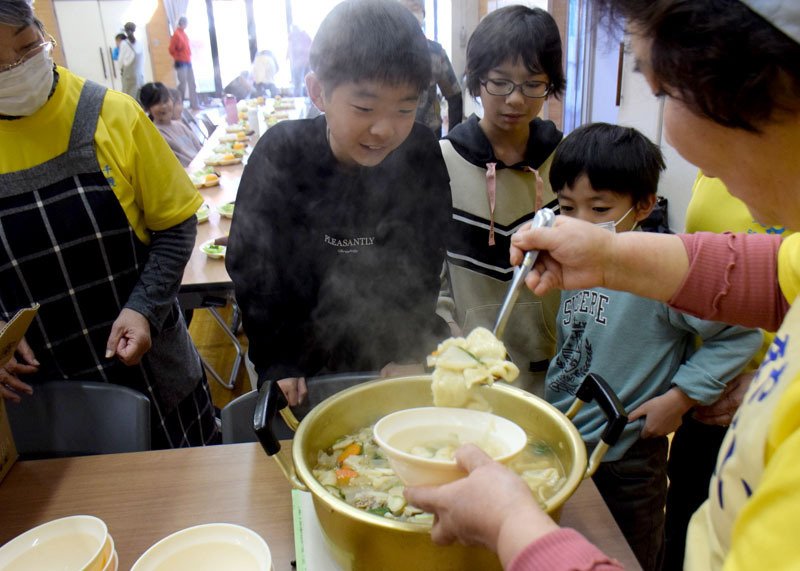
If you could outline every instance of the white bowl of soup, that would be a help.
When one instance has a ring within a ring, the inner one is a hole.
[[[0,550],[0,569],[7,571],[27,571],[33,569],[57,569],[61,571],[102,571],[111,557],[113,546],[105,523],[99,518],[88,515],[76,515],[50,521],[25,532],[5,544]]]
[[[384,417],[374,425],[374,439],[386,455],[392,467],[400,479],[407,485],[438,485],[453,481],[466,475],[457,465],[452,454],[463,444],[474,443],[496,461],[507,462],[520,453],[527,443],[527,435],[519,425],[505,418],[483,411],[457,408],[435,407],[420,407],[397,411]]]
[[[227,523],[213,523],[190,527],[171,534],[150,547],[134,564],[130,571],[171,571],[187,569],[194,571],[218,571],[224,569],[243,571],[269,571],[271,567],[271,555],[268,545],[261,536],[246,527]]]

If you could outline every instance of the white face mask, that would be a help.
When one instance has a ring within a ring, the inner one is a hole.
[[[616,232],[616,227],[633,211],[634,207],[632,206],[624,215],[615,222],[611,221],[603,222],[599,223],[595,223],[595,225],[608,230],[612,232]]]
[[[47,101],[53,84],[53,61],[52,56],[45,48],[41,51],[20,65],[0,74],[0,115],[13,116],[26,116],[31,115],[41,108]]]

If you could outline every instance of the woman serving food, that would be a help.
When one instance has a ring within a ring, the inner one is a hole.
[[[176,300],[181,277],[195,241],[197,219],[193,215],[203,201],[156,128],[133,100],[75,75],[52,62],[53,40],[45,33],[28,0],[6,0],[0,3],[0,223],[0,319],[8,320],[18,309],[40,303],[39,313],[15,359],[0,370],[0,395],[13,402],[32,392],[36,382],[55,379],[77,379],[116,383],[139,390],[151,400],[152,447],[161,448],[215,443],[218,435],[206,379]]]
[[[795,543],[800,517],[800,472],[795,468],[800,449],[799,431],[800,379],[794,339],[800,334],[800,309],[789,307],[800,291],[800,238],[742,234],[677,236],[637,233],[612,234],[585,222],[559,218],[554,227],[524,231],[512,238],[512,262],[521,262],[523,250],[544,250],[526,283],[539,295],[556,288],[608,287],[668,302],[674,308],[706,319],[779,330],[766,358],[744,398],[723,443],[706,503],[695,514],[688,530],[685,569],[795,569],[800,563]],[[687,159],[724,182],[733,195],[743,200],[758,223],[800,228],[800,5],[769,0],[662,0],[647,3],[630,0],[596,0],[627,20],[638,65],[655,94],[665,97],[664,120],[666,138]],[[436,514],[432,539],[443,544],[457,540],[493,548],[510,570],[620,567],[573,530],[561,529],[536,506],[521,481],[471,446],[456,453],[469,478],[438,488],[406,489],[406,496],[412,504]]]

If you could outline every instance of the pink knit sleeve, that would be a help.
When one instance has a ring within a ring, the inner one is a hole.
[[[677,310],[700,318],[751,327],[759,327],[768,331],[777,331],[789,306],[778,285],[777,262],[781,238],[774,235],[734,233],[717,234],[705,232],[686,235],[680,235],[689,257],[689,269],[680,287],[670,300],[669,305]]]
[[[582,535],[573,529],[567,528],[562,528],[546,535],[532,542],[512,560],[507,571],[537,571],[545,569],[549,571],[585,570],[602,571],[617,571],[625,568],[616,560],[607,556]]]

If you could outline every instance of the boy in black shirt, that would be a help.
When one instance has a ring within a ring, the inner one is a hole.
[[[451,207],[448,176],[434,135],[414,119],[419,97],[430,81],[430,60],[426,40],[411,13],[393,0],[349,0],[335,7],[323,22],[313,42],[310,57],[312,72],[305,78],[310,98],[324,114],[314,119],[281,122],[264,135],[254,149],[242,176],[225,264],[233,280],[260,385],[266,380],[278,380],[291,405],[303,401],[306,377],[327,373],[381,370],[383,377],[410,371],[399,366],[424,363],[425,354],[450,333],[446,324],[435,313],[447,226]]]

